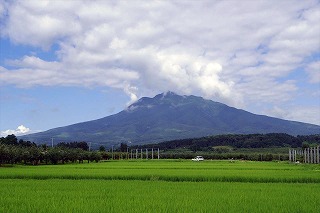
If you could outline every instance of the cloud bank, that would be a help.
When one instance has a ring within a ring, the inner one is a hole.
[[[16,130],[9,130],[1,131],[1,136],[5,137],[5,136],[13,134],[17,136],[22,135],[29,133],[30,133],[30,129],[24,126],[25,125],[22,125],[18,126]]]
[[[29,45],[50,52],[55,44],[59,48],[55,50],[56,60],[49,61],[36,55],[26,55],[19,59],[7,61],[8,66],[0,68],[0,82],[8,84],[13,84],[21,87],[66,85],[71,86],[103,86],[123,90],[130,98],[132,103],[141,96],[170,90],[182,94],[193,94],[220,101],[238,107],[245,107],[254,103],[280,104],[292,100],[299,89],[296,78],[290,77],[298,69],[307,76],[309,85],[319,83],[319,62],[312,59],[313,54],[319,54],[320,38],[320,5],[318,1],[309,0],[305,1],[296,0],[272,1],[203,1],[135,1],[131,2],[121,1],[30,1],[2,2],[0,7],[1,27],[1,35],[18,45]]]

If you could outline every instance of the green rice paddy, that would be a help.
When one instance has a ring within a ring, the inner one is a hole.
[[[151,161],[112,161],[99,163],[38,166],[24,166],[0,167],[0,212],[140,212],[319,212],[320,200],[320,165],[308,165],[271,162],[221,161],[189,162],[191,161],[149,160]]]

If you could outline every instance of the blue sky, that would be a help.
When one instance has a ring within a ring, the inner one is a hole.
[[[238,1],[141,1],[11,1],[0,0],[0,128],[1,136],[14,133],[20,135],[99,118],[119,112],[141,97],[154,95],[170,90],[182,95],[197,95],[252,112],[286,119],[316,124],[320,123],[320,2],[315,0],[252,1],[250,0]]]

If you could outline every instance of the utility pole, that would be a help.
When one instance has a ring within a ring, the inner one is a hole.
[[[89,142],[89,151],[91,151],[91,142]]]
[[[51,142],[52,147],[53,149],[54,140],[53,136],[51,139],[52,139]]]
[[[127,151],[126,155],[127,161],[129,158],[129,154],[128,150],[129,152],[129,147],[127,145]]]
[[[114,152],[113,154],[114,149],[114,145],[112,145],[112,161],[114,158]]]

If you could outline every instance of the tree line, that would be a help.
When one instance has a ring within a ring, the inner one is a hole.
[[[191,150],[192,151],[213,151],[213,147],[218,146],[230,146],[236,148],[264,148],[285,147],[289,147],[296,148],[301,147],[305,148],[316,145],[320,145],[320,135],[315,135],[293,136],[288,134],[282,133],[270,133],[268,134],[238,134],[220,135],[186,139],[174,140],[163,142],[156,144],[149,144],[137,146],[133,146],[133,148],[159,148],[162,150],[166,150],[182,148]]]
[[[20,163],[36,165],[41,164],[54,164],[72,162],[77,162],[82,163],[85,161],[91,162],[93,161],[97,162],[104,158],[109,158],[105,153],[97,151],[89,151],[89,145],[85,142],[77,142],[65,143],[63,142],[58,144],[54,147],[48,147],[46,144],[38,145],[33,142],[27,141],[21,140],[23,139],[18,140],[15,135],[7,135],[9,136],[0,138],[0,165],[5,164],[18,164]]]
[[[73,162],[83,163],[85,161],[89,162],[112,159],[130,159],[129,150],[152,148],[161,150],[161,154],[160,158],[164,159],[168,158],[172,159],[177,158],[190,159],[196,154],[200,154],[209,159],[229,159],[266,160],[285,160],[288,158],[287,154],[270,152],[274,154],[251,152],[243,153],[236,149],[246,148],[250,150],[252,148],[269,148],[288,147],[297,148],[299,147],[306,148],[320,144],[320,135],[294,136],[282,133],[269,133],[271,134],[225,135],[220,135],[197,138],[175,140],[163,142],[156,144],[152,144],[129,146],[124,143],[109,152],[106,151],[105,147],[101,145],[98,151],[90,151],[87,142],[63,142],[59,143],[54,147],[48,147],[46,144],[38,145],[33,142],[20,140],[14,135],[10,135],[0,138],[0,165],[5,164],[31,164],[35,165],[42,164],[53,164]]]

